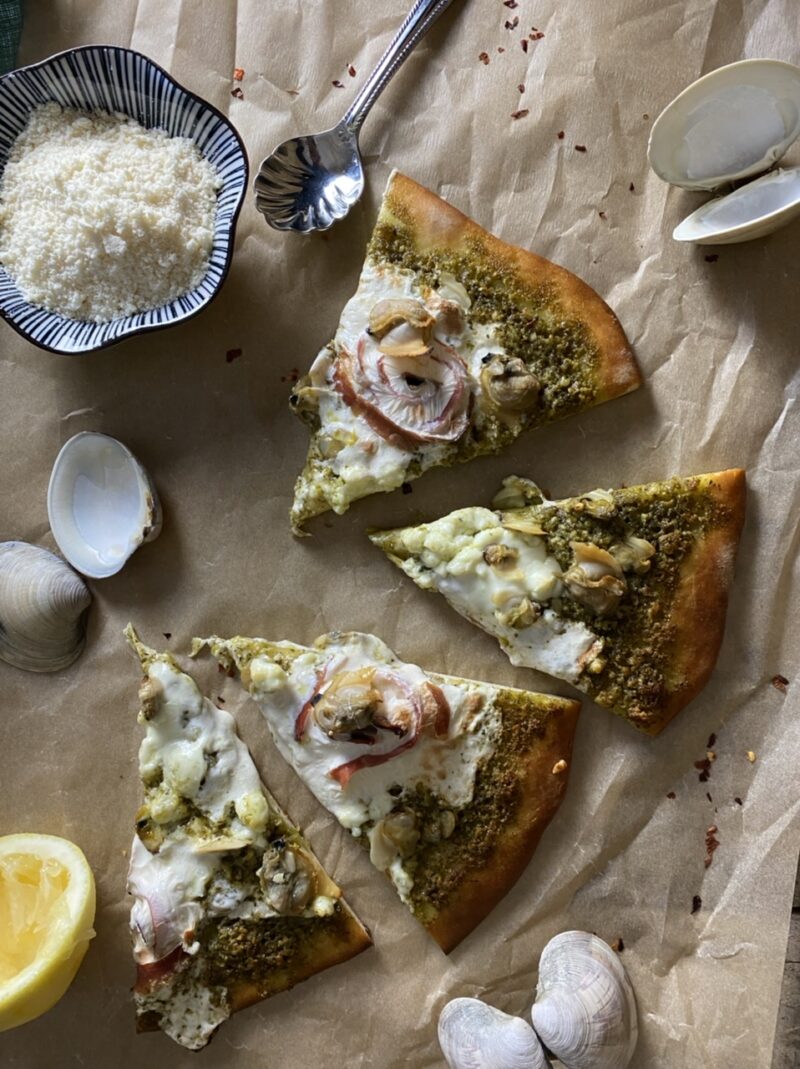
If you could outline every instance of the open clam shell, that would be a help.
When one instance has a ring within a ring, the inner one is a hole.
[[[540,961],[536,1000],[531,1011],[532,1024],[538,1037],[566,1069],[625,1069],[633,1056],[638,1036],[637,1010],[632,986],[618,957],[604,941],[587,932],[569,931],[556,936],[544,948]]]
[[[709,245],[734,243],[766,236],[800,216],[800,166],[788,169],[777,170],[741,187],[732,193],[704,204],[680,223],[673,231],[673,238],[678,241]]]
[[[714,190],[725,184],[762,173],[775,164],[800,135],[800,67],[778,60],[754,59],[730,64],[711,72],[690,85],[663,110],[652,127],[648,148],[648,159],[654,171],[665,181],[691,190]]]
[[[157,537],[161,529],[161,508],[155,488],[148,474],[128,448],[114,438],[101,433],[81,432],[67,441],[57,456],[50,479],[47,504],[51,530],[64,556],[82,574],[95,578],[104,578],[116,574],[140,545]]]
[[[91,599],[89,591],[79,576],[62,560],[43,548],[23,542],[0,542],[0,659],[19,668],[36,672],[54,672],[65,668],[75,661],[84,648],[86,639],[86,618]]]

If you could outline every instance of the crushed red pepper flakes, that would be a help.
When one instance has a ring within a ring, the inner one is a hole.
[[[403,482],[401,485],[401,490],[403,494],[407,495],[412,493],[413,489],[412,485],[408,482]]]
[[[237,85],[231,92],[231,96],[237,99],[243,99],[244,97],[243,91]]]
[[[581,145],[577,144],[579,145],[575,145],[575,151],[583,153],[587,153],[587,148],[585,145]]]
[[[782,693],[786,693],[790,681],[785,677],[779,674],[772,677],[771,683],[773,687]]]
[[[708,738],[706,746],[706,749],[709,750],[713,748],[717,740],[717,737],[715,733],[711,733]]]
[[[517,0],[503,0],[504,6],[512,10],[517,8],[519,5]]]
[[[356,77],[357,71],[354,65],[350,64],[347,69],[348,73],[350,77]]]
[[[565,136],[565,130],[561,130],[557,133],[557,137],[559,140],[563,140]]]
[[[621,936],[615,939],[611,944],[611,949],[618,953],[622,953],[625,948],[624,940]]]
[[[287,375],[281,376],[281,382],[287,382],[296,383],[300,376],[299,369],[293,368]]]
[[[339,80],[337,79],[332,81],[332,85],[337,88],[343,89],[344,87],[343,83]]]
[[[537,41],[543,39],[546,34],[542,31],[533,30],[535,31],[528,35],[531,41]]]
[[[631,192],[635,192],[635,186],[633,182],[632,181],[629,185],[629,191]]]
[[[243,80],[245,73],[244,69],[239,67],[235,67],[233,73],[233,80],[237,82],[241,82]]]
[[[713,800],[712,797],[709,792],[706,792],[706,796],[709,802],[713,804]]]
[[[711,761],[706,755],[706,758],[694,762],[694,766],[700,773],[698,778],[701,783],[707,782],[710,776]]]
[[[165,639],[170,640],[172,636],[172,632],[162,632],[163,635]]]
[[[224,697],[218,695],[217,702],[222,704],[226,704]]]
[[[518,90],[522,95],[525,91],[525,87],[524,83],[519,83],[518,88]]]
[[[520,109],[511,113],[511,118],[515,120],[526,117],[530,113],[529,109]]]
[[[507,30],[512,31],[518,27],[519,23],[519,17],[515,15],[514,19],[506,20],[504,25]]]
[[[673,791],[671,791],[667,793],[666,797],[671,800],[677,799],[676,798],[676,793]]]
[[[506,49],[503,47],[498,47],[497,50],[498,53],[504,53]]]
[[[719,254],[709,254],[704,256],[705,262],[711,263],[716,263],[719,259]]]
[[[478,58],[484,65],[488,65],[490,61],[490,58],[487,52],[484,51],[479,54]]]
[[[607,217],[607,216],[605,211],[600,210],[598,213],[600,218],[606,221]]]
[[[705,839],[706,851],[706,855],[704,863],[707,869],[712,863],[714,853],[720,845],[719,841],[716,837],[718,830],[717,825],[710,825],[707,830]]]
[[[243,350],[240,347],[235,349],[231,349],[226,352],[226,362],[230,363],[239,358],[243,354]]]
[[[520,43],[522,48],[523,52],[528,53],[528,38],[523,38]]]
[[[702,898],[698,895],[693,895],[691,914],[695,914],[701,909],[702,905]]]
[[[643,117],[642,115],[643,120],[649,120],[650,117],[648,113],[643,113]]]
[[[743,806],[743,802],[741,798],[742,797],[736,796],[734,797],[734,801],[738,806]]]

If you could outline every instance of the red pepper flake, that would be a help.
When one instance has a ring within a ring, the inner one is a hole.
[[[243,91],[237,85],[231,92],[231,96],[237,99],[243,99],[244,97]]]
[[[717,737],[715,733],[711,733],[707,741],[706,748],[708,750],[712,749],[716,743]]]
[[[233,73],[233,80],[237,82],[241,82],[244,78],[245,72],[243,68],[235,67]]]
[[[712,762],[707,756],[706,758],[694,762],[694,766],[700,773],[698,778],[701,783],[707,782],[710,776],[710,770]]]
[[[505,52],[507,50],[503,47],[498,47],[497,50],[497,52],[501,54]]]
[[[559,140],[563,140],[565,136],[565,131],[561,130],[557,133],[557,137]]]
[[[235,349],[231,349],[226,352],[226,362],[230,363],[239,358],[243,354],[243,350],[240,348]]]
[[[408,482],[403,482],[401,485],[401,490],[404,495],[412,494],[413,490],[412,485]]]
[[[742,797],[736,796],[734,797],[734,801],[738,806],[743,806],[743,802],[741,798]]]
[[[701,909],[702,905],[702,898],[698,895],[693,895],[691,914],[696,914]]]
[[[519,17],[515,16],[512,20],[506,20],[504,25],[507,30],[512,31],[518,27],[519,23]]]
[[[666,797],[671,800],[677,799],[676,798],[676,793],[673,791],[671,791],[667,793]]]
[[[529,109],[521,109],[511,113],[511,118],[515,120],[525,117],[529,115],[530,111]]]
[[[600,218],[604,220],[608,219],[607,218],[606,212],[602,210],[598,212]]]
[[[521,42],[521,47],[523,51],[523,52],[527,53],[528,51],[528,39],[526,38],[522,38],[520,44]]]
[[[704,256],[705,262],[711,263],[716,263],[719,259],[719,254],[709,254]]]
[[[333,80],[331,84],[335,87],[343,89],[344,87],[343,83],[337,79]]]
[[[484,51],[479,54],[478,58],[484,65],[488,65],[490,61],[490,58],[487,52]]]
[[[222,705],[226,704],[224,697],[218,695],[217,702],[222,704]]]
[[[705,866],[707,868],[711,865],[715,851],[719,848],[720,843],[716,836],[718,829],[716,825],[710,825],[707,830],[705,840],[706,849]]]
[[[706,796],[709,802],[713,804],[713,800],[711,794],[710,796],[710,792],[706,792]]]
[[[503,0],[505,6],[511,10],[516,9],[519,5],[517,0]]]
[[[545,37],[545,33],[542,31],[533,30],[535,31],[528,35],[531,41],[539,41]]]
[[[786,693],[787,688],[789,684],[789,680],[785,677],[779,674],[773,677],[771,681],[773,687],[782,693]]]
[[[165,639],[170,640],[172,636],[172,632],[164,632],[162,633]]]
[[[347,69],[350,77],[356,77],[357,71],[354,65],[350,64]]]
[[[587,149],[585,145],[575,145],[575,151],[583,153],[587,153]]]
[[[281,376],[281,382],[287,382],[296,383],[299,378],[299,371],[297,368],[293,368],[287,375]]]
[[[520,94],[523,94],[525,90],[525,86],[523,82],[518,85],[518,90]]]
[[[620,936],[611,943],[611,949],[617,953],[621,953],[624,951],[625,947],[624,941],[622,937]]]
[[[632,181],[629,185],[629,191],[631,192],[635,192],[635,186],[633,182]]]

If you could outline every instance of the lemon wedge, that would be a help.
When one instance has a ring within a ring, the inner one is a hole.
[[[0,837],[0,1032],[27,1022],[50,1009],[63,995],[72,981],[94,934],[95,888],[93,874],[82,851],[68,840],[54,836],[28,833]]]

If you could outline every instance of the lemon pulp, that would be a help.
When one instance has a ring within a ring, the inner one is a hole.
[[[0,934],[0,983],[8,981],[39,959],[47,944],[57,936],[58,932],[68,920],[64,895],[69,883],[69,872],[57,859],[20,853],[0,857]]]

